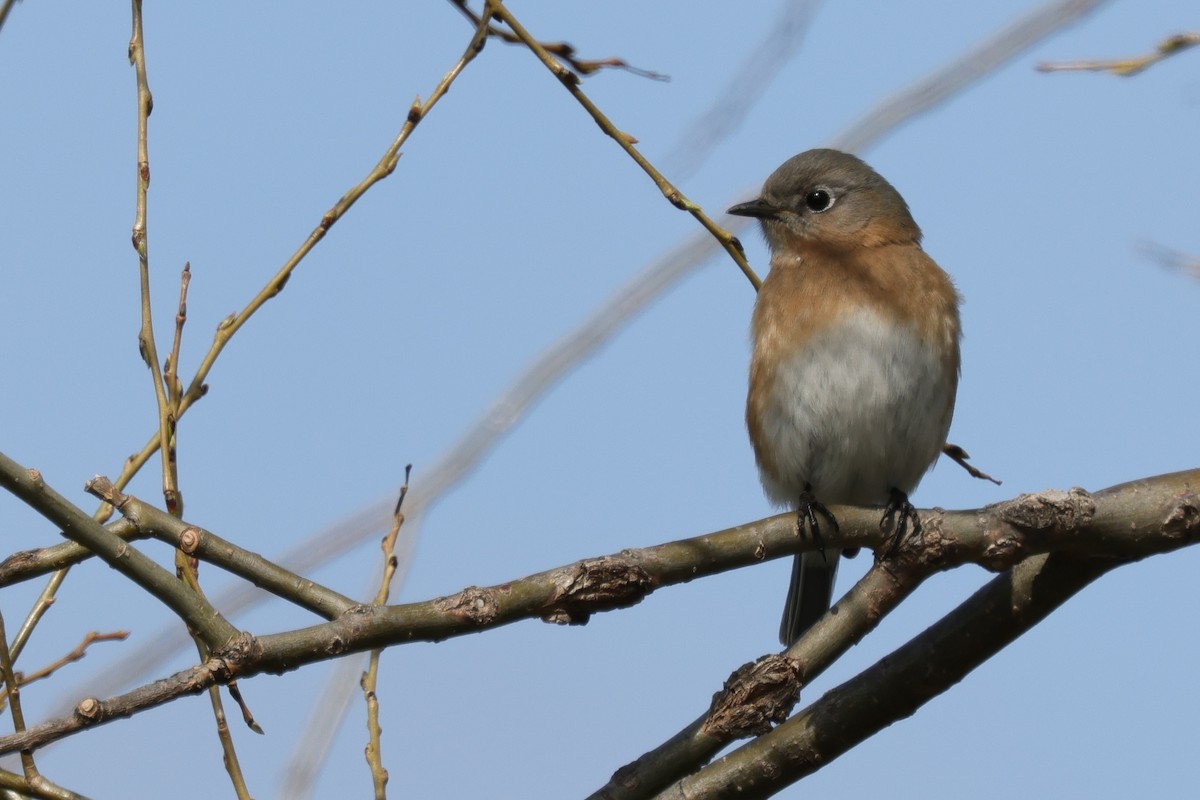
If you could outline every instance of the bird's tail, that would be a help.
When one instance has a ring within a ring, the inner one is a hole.
[[[824,552],[807,552],[796,556],[779,634],[781,643],[789,647],[804,634],[829,608],[832,602],[834,583],[841,551],[836,548]]]

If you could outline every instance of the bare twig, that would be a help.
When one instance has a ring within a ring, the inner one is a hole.
[[[132,0],[133,30],[128,50],[130,63],[135,67],[137,90],[137,182],[135,219],[132,230],[132,244],[138,255],[140,288],[141,325],[138,342],[141,355],[151,372],[159,416],[159,428],[154,440],[162,455],[162,483],[167,509],[173,513],[180,511],[181,501],[175,479],[174,454],[175,414],[168,400],[158,359],[153,328],[148,250],[147,205],[150,171],[148,151],[148,119],[153,109],[153,100],[148,84],[145,57],[141,0]]]
[[[23,733],[26,729],[20,697],[20,686],[14,670],[2,613],[0,613],[0,675],[3,679],[6,689],[15,733]],[[36,783],[39,775],[33,756],[33,750],[28,748],[21,750],[20,755],[25,780],[30,783]]]
[[[370,652],[367,670],[363,673],[360,682],[366,702],[369,740],[365,750],[365,756],[371,773],[376,800],[384,800],[389,774],[382,762],[381,747],[382,730],[379,721],[379,708],[377,692],[378,672],[382,648],[375,648]],[[396,571],[395,544],[404,521],[402,506],[407,495],[412,464],[405,467],[405,480],[400,490],[393,514],[393,526],[381,543],[383,558],[383,569],[379,587],[375,599],[375,605],[385,605],[389,599],[392,581]]]
[[[179,302],[176,317],[175,332],[171,351],[164,369],[164,378],[171,407],[177,413],[182,391],[178,375],[178,369],[180,356],[182,335],[187,317],[187,295],[191,277],[190,264],[186,262],[181,274]]]
[[[1086,71],[1095,72],[1107,72],[1118,77],[1132,77],[1163,60],[1200,44],[1200,32],[1190,32],[1171,36],[1159,43],[1153,52],[1142,56],[1112,60],[1097,60],[1070,62],[1044,62],[1037,65],[1036,70],[1043,72]]]
[[[206,380],[215,362],[229,341],[260,308],[282,291],[296,268],[334,226],[367,191],[394,171],[400,156],[400,149],[418,125],[446,93],[456,78],[481,50],[487,34],[478,30],[461,58],[437,85],[428,99],[422,103],[418,97],[410,107],[406,120],[396,137],[366,177],[346,192],[323,216],[303,243],[241,311],[230,314],[217,326],[213,343],[201,362],[180,400],[177,417],[181,417],[193,404],[207,393]],[[127,460],[121,473],[115,482],[118,488],[123,488],[152,455],[158,440],[156,435]]]
[[[64,666],[82,660],[92,643],[106,641],[124,641],[129,635],[127,631],[118,631],[107,633],[92,631],[87,634],[78,646],[67,654],[36,671],[28,673],[16,673],[19,686],[25,686],[49,677]],[[0,703],[7,699],[7,689],[0,694]]]
[[[950,458],[958,464],[972,476],[977,479],[987,480],[998,486],[1002,485],[1002,481],[995,478],[968,463],[970,456],[962,447],[951,443],[946,443],[942,449],[943,454]]]
[[[241,800],[253,800],[245,779],[224,711],[218,684],[206,687],[216,726],[216,732],[222,748],[223,762],[236,795]],[[201,640],[195,639],[196,647],[203,660],[207,660],[210,653]],[[235,683],[230,682],[231,692],[236,692]],[[245,714],[245,705],[242,710]]]
[[[400,155],[400,149],[418,125],[445,94],[458,76],[480,51],[486,38],[485,32],[477,31],[458,61],[436,86],[429,98],[423,104],[419,99],[411,106],[407,117],[397,136],[368,175],[343,195],[324,215],[305,241],[258,293],[241,311],[230,315],[218,325],[213,343],[181,397],[174,417],[178,420],[199,399],[207,393],[206,380],[216,360],[235,333],[268,301],[281,292],[291,275],[303,259],[329,231],[370,188],[393,172]],[[50,605],[68,571],[63,569],[52,577],[18,635],[18,641],[22,644]],[[160,437],[156,432],[137,453],[128,458],[115,482],[117,489],[123,489],[159,447]],[[152,646],[161,650],[163,642],[170,642],[165,646],[172,652],[178,645],[170,633]],[[329,549],[317,547],[304,555],[320,559],[329,553]],[[96,512],[96,520],[102,522],[111,514],[111,507],[106,505]],[[137,659],[135,653],[134,668],[140,670],[154,662]],[[293,566],[304,562],[292,561]]]
[[[147,232],[147,198],[150,176],[147,140],[148,120],[153,104],[146,73],[142,7],[142,0],[132,0],[133,16],[133,31],[129,47],[130,62],[135,66],[137,84],[138,126],[137,138],[138,172],[136,212],[132,240],[139,257],[142,323],[138,347],[152,374],[159,417],[159,449],[161,453],[163,494],[167,512],[182,518],[183,500],[178,483],[176,427],[182,404],[178,389],[173,387],[168,391],[166,383],[179,380],[172,373],[177,367],[178,342],[182,329],[181,316],[177,315],[176,345],[166,379],[160,369],[152,323]],[[219,689],[211,686],[209,693],[224,754],[224,763],[239,800],[251,800],[238,757],[226,724]],[[195,563],[178,549],[175,554],[177,577],[191,588],[197,597],[202,597]],[[198,652],[203,660],[210,650],[199,631],[193,634]],[[185,269],[181,290],[181,310],[184,305],[189,272]],[[237,696],[235,687],[230,690]]]
[[[622,59],[614,57],[593,60],[579,59],[573,46],[565,42],[544,42],[540,45],[549,52],[569,63],[574,70],[582,75],[591,75],[605,68],[620,69],[642,77],[660,81],[668,81],[669,77],[656,72],[631,66]],[[510,32],[489,24],[487,28],[487,36],[501,40],[506,44],[515,45],[522,44],[521,40]],[[453,5],[458,8],[474,27],[478,28],[481,24],[481,17],[473,12],[467,4],[467,0],[449,0]]]
[[[585,109],[604,132],[617,143],[654,182],[665,198],[674,206],[691,214],[717,241],[756,289],[761,285],[761,281],[747,262],[741,245],[734,236],[711,220],[700,206],[690,200],[661,174],[635,147],[635,138],[617,128],[580,88],[578,76],[565,67],[536,40],[516,19],[500,0],[485,0],[487,7],[494,16],[508,25],[515,33]]]

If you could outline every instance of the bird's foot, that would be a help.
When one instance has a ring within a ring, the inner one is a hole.
[[[821,534],[818,516],[824,518],[835,533],[839,530],[837,520],[829,510],[815,498],[811,489],[811,485],[806,483],[798,501],[796,524],[797,533],[800,537],[805,537],[805,527],[809,530],[814,543],[823,560],[825,559],[825,549],[824,540]]]
[[[893,531],[887,554],[894,555],[902,542],[910,536],[919,536],[922,531],[922,522],[914,507],[909,501],[906,493],[896,488],[891,488],[889,502],[885,507],[883,516],[880,522],[880,528],[884,531]]]

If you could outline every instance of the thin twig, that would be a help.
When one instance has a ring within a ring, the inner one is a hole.
[[[228,724],[220,694],[220,686],[214,685],[207,688],[219,742],[222,748],[223,762],[237,797],[241,800],[252,800],[240,763]],[[205,662],[208,657],[208,650],[200,639],[195,639],[197,649]]]
[[[732,73],[725,87],[715,95],[705,110],[683,128],[677,143],[661,161],[663,171],[680,181],[695,173],[722,141],[726,139],[749,117],[752,110],[800,48],[821,4],[821,0],[794,0],[779,4],[776,18],[763,37],[747,49],[745,59]]]
[[[1036,70],[1043,72],[1087,71],[1094,72],[1106,72],[1119,77],[1132,77],[1163,60],[1200,44],[1200,32],[1191,32],[1171,36],[1159,43],[1153,52],[1142,56],[1112,60],[1097,60],[1070,62],[1044,62],[1037,65]]]
[[[87,634],[78,646],[67,654],[36,671],[29,673],[16,673],[19,686],[25,686],[49,677],[65,666],[83,659],[89,647],[95,642],[110,641],[124,641],[130,634],[126,631],[117,631],[109,633],[103,633],[92,631]],[[7,688],[0,695],[0,704],[7,699]]]
[[[172,348],[164,370],[164,376],[171,408],[177,413],[182,389],[178,375],[178,369],[180,356],[182,335],[187,317],[187,294],[191,279],[190,262],[185,264],[181,274],[179,304],[177,309],[175,331]]]
[[[605,68],[620,69],[639,76],[659,81],[670,81],[669,76],[632,66],[622,59],[614,57],[593,60],[579,59],[573,46],[565,42],[544,42],[540,44],[549,52],[569,63],[574,70],[583,75],[591,75]],[[522,44],[521,39],[509,32],[489,24],[487,28],[487,36],[501,40],[506,44],[515,45]],[[481,17],[475,14],[469,7],[466,0],[449,0],[455,5],[476,29],[481,26]]]
[[[997,479],[968,463],[970,456],[962,447],[951,443],[946,443],[942,449],[943,454],[950,458],[958,464],[972,476],[977,479],[987,480],[998,486],[1002,485],[1002,481]]]
[[[370,652],[367,670],[362,675],[360,683],[365,698],[367,710],[368,743],[365,749],[365,756],[371,773],[376,800],[384,800],[386,796],[386,787],[389,777],[387,770],[382,763],[381,748],[382,729],[379,723],[379,707],[377,691],[379,663],[383,648],[375,648]],[[383,568],[380,585],[375,598],[375,604],[381,606],[388,602],[393,578],[396,570],[395,544],[404,521],[402,506],[407,495],[412,464],[405,467],[405,480],[400,490],[393,514],[393,525],[387,536],[382,539]]]
[[[711,220],[700,206],[690,200],[661,174],[635,147],[636,138],[618,129],[581,89],[578,75],[564,66],[531,35],[499,0],[485,0],[487,7],[494,16],[509,26],[514,32],[584,108],[604,132],[618,144],[653,181],[665,198],[674,206],[691,214],[717,241],[756,289],[761,286],[761,281],[747,261],[740,242],[734,236]]]
[[[446,93],[456,78],[481,50],[487,34],[477,30],[463,55],[437,85],[428,99],[423,104],[418,100],[411,106],[405,122],[397,136],[376,165],[363,180],[346,192],[322,217],[316,228],[251,301],[239,312],[232,314],[219,324],[211,346],[180,399],[174,415],[177,421],[198,400],[207,393],[206,380],[217,358],[235,333],[269,300],[279,294],[296,268],[333,225],[345,215],[358,199],[377,183],[391,174],[400,156],[399,150],[422,120]],[[50,580],[18,633],[17,642],[22,646],[50,606],[70,568],[55,573]],[[114,482],[117,489],[124,489],[159,447],[161,437],[156,432],[139,450],[127,458],[120,473]],[[105,522],[113,512],[111,506],[104,504],[93,517],[98,522]],[[138,661],[139,668],[148,662]]]
[[[183,501],[178,482],[176,438],[176,423],[183,404],[177,390],[172,390],[169,400],[159,363],[152,322],[147,233],[147,198],[150,176],[147,140],[149,115],[152,111],[153,102],[147,79],[141,0],[133,0],[133,32],[129,47],[129,55],[137,75],[138,127],[137,137],[138,167],[137,200],[132,240],[139,257],[142,323],[138,347],[152,374],[158,409],[163,494],[167,512],[182,518]],[[219,689],[212,686],[209,691],[227,769],[239,800],[251,800],[225,719]],[[196,596],[202,597],[195,562],[178,549],[175,554],[177,577],[191,588]],[[193,634],[198,653],[203,660],[209,655],[209,648],[200,633]],[[188,272],[186,269],[181,292],[181,306],[185,299]],[[183,328],[177,317],[176,344]],[[173,362],[168,364],[168,371],[178,366]]]
[[[218,324],[213,342],[181,398],[177,414],[179,418],[208,391],[205,381],[220,354],[231,339],[262,306],[281,292],[297,267],[333,227],[365,193],[377,183],[392,174],[400,157],[400,149],[418,125],[449,89],[454,80],[482,49],[486,36],[485,32],[477,31],[463,55],[456,64],[442,79],[424,104],[418,97],[411,106],[404,124],[383,155],[363,180],[350,189],[326,212],[306,239],[241,311],[232,313]],[[157,437],[151,437],[141,450],[129,457],[114,484],[123,489],[156,450]]]
[[[0,613],[0,670],[6,689],[15,733],[23,733],[26,729],[20,697],[20,686],[14,670],[2,613]],[[39,775],[31,748],[21,750],[20,755],[25,780],[31,784],[36,783]]]
[[[151,371],[159,417],[159,425],[155,440],[162,455],[162,474],[163,490],[167,509],[173,513],[180,509],[181,502],[175,480],[174,453],[175,414],[168,400],[159,363],[153,328],[148,251],[147,206],[150,171],[148,151],[148,119],[153,109],[153,99],[148,84],[145,56],[142,13],[142,0],[132,0],[133,29],[128,51],[130,63],[135,67],[137,94],[137,172],[135,221],[132,230],[132,244],[138,255],[140,291],[141,323],[138,340],[141,357]]]

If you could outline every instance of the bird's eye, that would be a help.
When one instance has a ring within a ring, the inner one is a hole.
[[[834,198],[827,190],[821,189],[817,189],[808,193],[804,199],[805,204],[811,211],[819,213],[828,210],[834,203]]]

